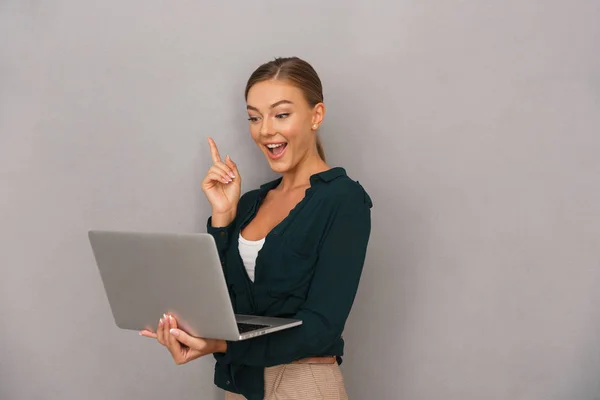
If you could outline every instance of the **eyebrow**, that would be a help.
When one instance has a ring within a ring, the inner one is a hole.
[[[285,100],[285,99],[272,104],[270,107],[270,109],[272,109],[280,105],[285,104],[293,104],[293,102],[289,100]],[[247,105],[247,109],[249,110],[253,110],[257,112],[259,112],[259,111],[256,107],[249,105]]]

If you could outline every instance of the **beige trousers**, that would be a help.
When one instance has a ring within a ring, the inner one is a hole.
[[[343,379],[341,372],[337,363],[333,364],[297,364],[295,363],[265,368],[265,400],[348,400]],[[226,392],[225,400],[242,400],[246,397],[236,394]]]

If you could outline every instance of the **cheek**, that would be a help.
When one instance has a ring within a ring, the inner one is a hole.
[[[288,141],[293,142],[299,142],[303,141],[305,127],[302,121],[296,120],[279,123],[278,132],[285,136]]]
[[[252,138],[254,141],[258,141],[260,136],[260,127],[256,124],[251,124],[250,127],[250,134]]]

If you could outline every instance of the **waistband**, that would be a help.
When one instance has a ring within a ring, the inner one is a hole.
[[[323,356],[321,357],[311,357],[302,359],[292,362],[294,364],[332,364],[337,363],[337,357],[335,356]]]

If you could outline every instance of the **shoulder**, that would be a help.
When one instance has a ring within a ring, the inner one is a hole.
[[[370,196],[361,184],[344,173],[330,180],[323,183],[319,189],[320,194],[329,205],[336,208],[341,207],[356,207],[360,208],[363,207],[372,208],[373,204]]]

